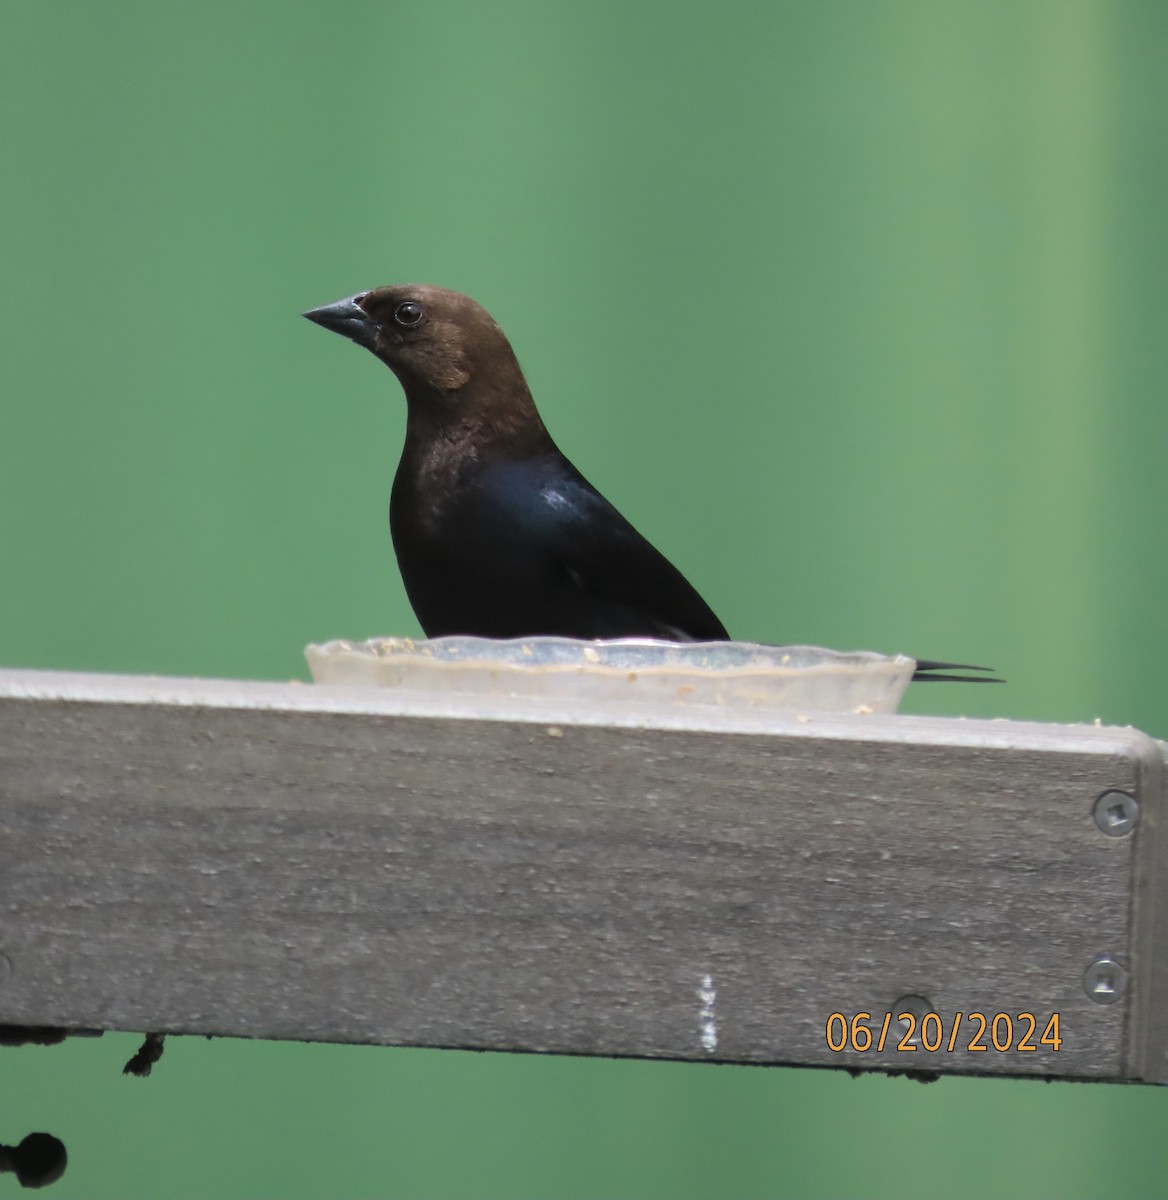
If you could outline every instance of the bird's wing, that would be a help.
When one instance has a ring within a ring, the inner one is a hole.
[[[495,476],[495,486],[506,495],[506,504],[512,511],[521,510],[525,533],[534,550],[556,563],[574,587],[601,606],[607,604],[628,614],[627,619],[645,635],[675,640],[725,640],[729,637],[723,625],[684,576],[563,458],[528,463]]]

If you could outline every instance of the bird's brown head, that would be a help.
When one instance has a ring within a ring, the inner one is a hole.
[[[305,317],[366,347],[395,372],[410,398],[457,392],[477,377],[521,374],[505,335],[486,310],[467,296],[431,285],[409,284],[383,287],[358,294],[304,313]]]

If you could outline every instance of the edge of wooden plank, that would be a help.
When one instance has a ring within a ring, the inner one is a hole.
[[[588,700],[529,698],[501,694],[485,697],[433,691],[328,686],[306,683],[67,672],[25,669],[0,669],[0,699],[54,700],[135,705],[150,704],[176,706],[510,721],[549,725],[563,724],[795,736],[1008,749],[1021,746],[1041,750],[1121,754],[1159,762],[1163,744],[1131,726],[1075,725],[979,718],[813,712],[797,713],[652,701],[601,704]]]
[[[1141,763],[1139,797],[1141,806],[1134,895],[1132,943],[1137,965],[1131,1012],[1132,1073],[1138,1079],[1168,1085],[1168,745],[1159,742],[1160,755]]]

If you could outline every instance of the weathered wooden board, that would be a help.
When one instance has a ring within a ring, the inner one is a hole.
[[[486,710],[454,697],[305,686],[4,671],[0,686],[0,1023],[612,1055],[1168,1081],[1168,935],[1162,746],[1136,730],[903,717],[841,716],[779,717],[677,706],[597,708],[499,698]],[[895,1050],[905,997],[917,997],[941,1019],[924,1032],[947,1043],[961,1012],[954,1051]],[[1094,819],[1096,799],[1109,788],[1134,796],[1141,811],[1132,833],[1108,837]],[[1113,959],[1114,1003],[1090,998],[1083,976],[1100,955]],[[995,1030],[1010,1050],[967,1050],[979,1013],[1012,1017]],[[892,1011],[884,1052],[852,1048],[850,1018],[869,1011],[874,1039]],[[830,1014],[849,1023],[847,1049],[828,1048]],[[1034,1051],[1016,1049],[1028,1025],[1021,1012],[1035,1015]],[[1056,1012],[1060,1045],[1039,1043]]]

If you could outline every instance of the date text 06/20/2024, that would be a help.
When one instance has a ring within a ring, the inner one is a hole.
[[[936,1051],[957,1052],[1034,1052],[1044,1047],[1058,1052],[1063,1040],[1059,1033],[1060,1017],[1056,1011],[1043,1022],[1033,1013],[1023,1012],[1012,1015],[1002,1012],[990,1015],[980,1012],[954,1012],[948,1019],[937,1013],[904,1011],[896,1014],[886,1012],[880,1016],[861,1011],[850,1017],[841,1012],[831,1012],[826,1023],[826,1043],[831,1052],[884,1052],[886,1048],[900,1052]]]

